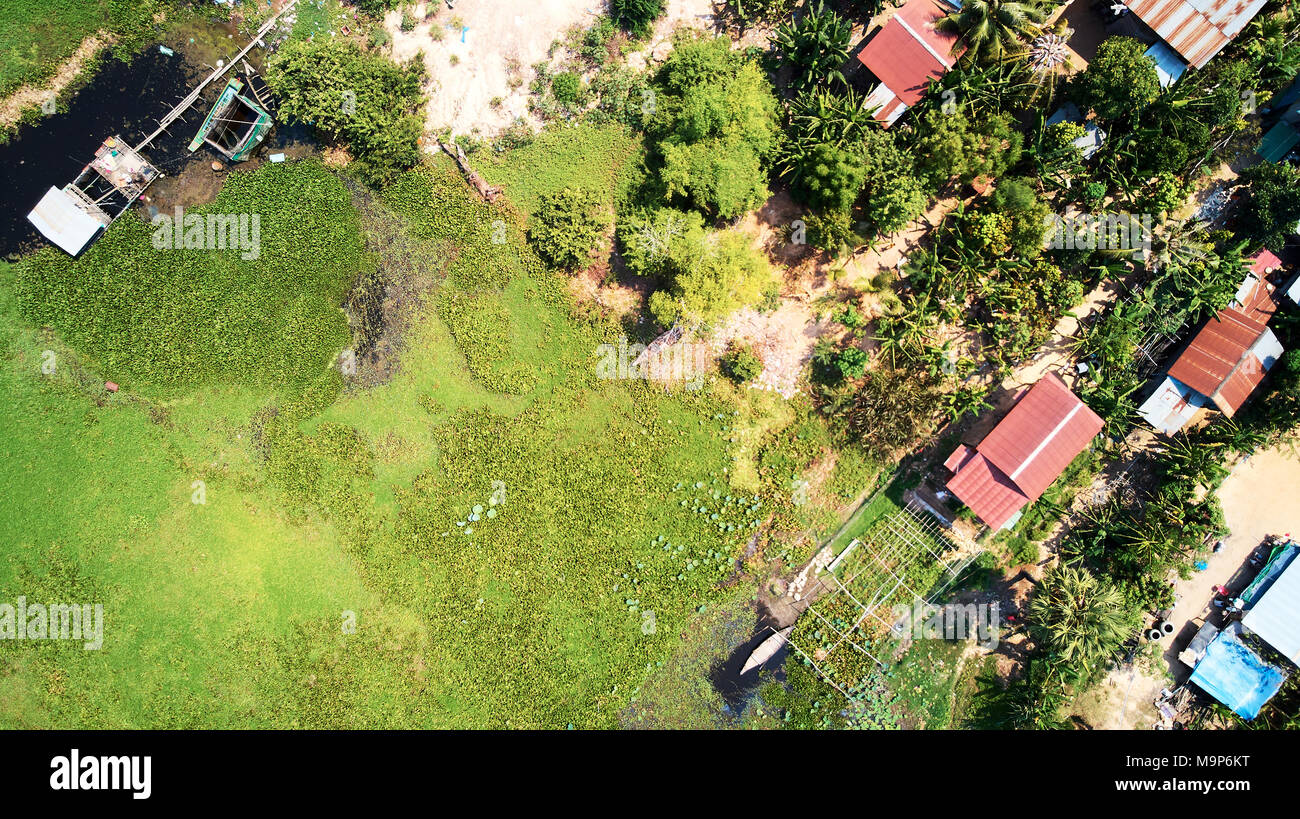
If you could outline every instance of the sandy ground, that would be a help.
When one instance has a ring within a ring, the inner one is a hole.
[[[111,45],[115,38],[107,32],[101,31],[84,40],[78,48],[59,68],[52,78],[45,84],[39,87],[27,85],[21,87],[0,101],[0,127],[11,126],[18,121],[24,110],[42,104],[52,96],[56,96],[80,74],[85,63],[104,46]]]
[[[1217,623],[1218,611],[1213,609],[1214,586],[1225,585],[1233,595],[1244,589],[1254,577],[1257,569],[1248,563],[1267,535],[1300,532],[1300,515],[1295,506],[1296,487],[1300,487],[1300,454],[1288,446],[1258,452],[1235,466],[1220,488],[1218,494],[1230,534],[1225,538],[1223,551],[1206,557],[1207,569],[1175,584],[1178,599],[1170,619],[1178,630],[1165,655],[1172,671],[1181,682],[1191,671],[1177,660],[1177,654],[1193,637],[1197,627],[1190,622],[1196,618],[1214,615]]]
[[[605,8],[601,0],[460,0],[450,10],[444,0],[428,0],[413,6],[413,16],[420,21],[410,32],[401,32],[402,13],[393,10],[386,15],[384,24],[392,39],[392,56],[402,62],[422,53],[430,78],[426,122],[431,132],[450,127],[455,134],[495,135],[519,118],[536,127],[540,124],[528,111],[529,87],[536,75],[531,66],[547,60],[552,44],[562,39],[572,26],[587,27]],[[628,63],[634,67],[662,59],[670,48],[671,32],[681,24],[712,29],[712,6],[710,0],[670,0],[665,16],[659,21],[644,54],[629,55]]]
[[[450,10],[443,1],[416,3],[413,14],[420,22],[409,32],[400,31],[401,11],[388,12],[384,24],[392,38],[392,55],[401,62],[422,53],[430,79],[426,121],[431,131],[449,127],[458,135],[476,131],[484,135],[496,133],[520,117],[536,125],[528,112],[528,85],[533,78],[532,65],[546,59],[549,48],[571,26],[589,24],[598,5],[590,0],[538,0],[524,4],[509,0],[463,0]],[[515,76],[517,88],[511,89],[511,76]],[[494,98],[502,100],[498,106],[491,105]]]

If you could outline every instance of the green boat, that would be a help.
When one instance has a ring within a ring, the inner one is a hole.
[[[232,78],[224,89],[196,135],[189,145],[191,153],[205,143],[211,145],[232,161],[242,161],[259,146],[274,122],[270,114],[255,102],[242,95],[243,82]]]

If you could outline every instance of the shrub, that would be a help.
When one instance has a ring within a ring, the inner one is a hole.
[[[762,362],[750,347],[732,341],[720,362],[721,368],[724,374],[738,384],[743,384],[753,381],[761,374],[763,367]]]
[[[813,247],[831,253],[835,258],[851,251],[859,243],[859,237],[855,229],[850,213],[846,211],[835,211],[828,213],[811,213],[805,218],[807,242]]]
[[[657,321],[666,326],[681,322],[696,324],[714,321],[742,306],[757,304],[774,279],[770,263],[763,252],[751,246],[746,236],[732,232],[706,233],[699,214],[684,214],[667,208],[634,217],[619,227],[619,238],[629,269],[638,274],[659,277],[665,285],[651,296],[649,306]]]
[[[826,211],[848,211],[862,192],[866,176],[866,162],[854,151],[840,149],[828,143],[816,146],[802,157],[796,165],[793,186],[797,195],[813,209]]]
[[[620,27],[634,36],[640,38],[650,35],[654,22],[665,12],[666,0],[609,0],[608,12],[612,20]]]
[[[608,224],[600,212],[601,206],[599,198],[591,192],[581,189],[566,188],[561,191],[543,196],[529,227],[528,236],[541,256],[555,266],[567,269],[576,269],[586,264],[603,243]]]
[[[265,79],[280,100],[280,111],[290,118],[309,123],[328,138],[347,142],[358,160],[358,170],[371,183],[386,183],[419,160],[417,140],[423,129],[423,121],[417,112],[422,99],[423,64],[417,59],[402,67],[381,55],[364,52],[355,42],[343,40],[327,39],[308,41],[290,41],[270,58]]]
[[[576,72],[563,72],[554,76],[551,81],[552,93],[558,102],[566,104],[576,104],[580,99],[582,87],[581,79]]]

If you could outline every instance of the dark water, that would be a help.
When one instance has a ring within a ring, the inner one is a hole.
[[[723,662],[714,668],[710,675],[711,682],[728,707],[733,711],[739,711],[758,688],[762,671],[771,671],[779,682],[784,678],[784,661],[790,649],[788,642],[767,662],[743,675],[740,672],[753,651],[780,627],[763,611],[754,630],[754,636],[738,648]]]
[[[50,187],[62,187],[74,179],[106,137],[119,135],[132,145],[152,132],[158,120],[190,90],[198,72],[187,67],[179,52],[170,58],[153,47],[141,53],[130,64],[108,58],[91,82],[71,100],[68,111],[45,117],[30,125],[24,126],[10,143],[0,147],[0,167],[4,168],[5,183],[0,192],[3,215],[0,219],[0,254],[15,253],[44,241],[25,216]],[[188,159],[186,123],[176,123],[169,138],[165,133],[143,152],[152,163],[168,174]]]

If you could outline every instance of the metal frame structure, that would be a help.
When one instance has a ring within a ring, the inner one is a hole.
[[[888,665],[871,651],[872,641],[864,639],[863,626],[873,618],[887,631],[897,631],[899,625],[881,616],[879,609],[900,603],[931,602],[945,593],[982,550],[975,542],[945,528],[930,514],[913,501],[901,510],[876,522],[832,563],[835,568],[817,577],[812,592],[807,595],[812,601],[801,616],[812,616],[836,637],[822,658],[822,663],[837,651],[854,651],[868,658],[882,669]],[[847,599],[858,609],[858,616],[847,629],[839,628],[817,608],[821,605]],[[909,582],[909,573],[925,562],[938,563],[943,569],[939,583],[931,590],[917,590]],[[813,668],[819,675],[852,702],[858,699],[823,670],[814,656],[821,648],[800,647],[794,632],[788,642]]]

